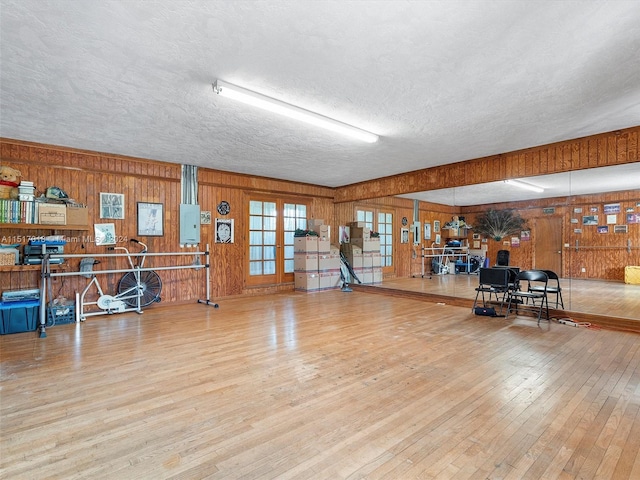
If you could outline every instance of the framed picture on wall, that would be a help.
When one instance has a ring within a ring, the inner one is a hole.
[[[433,223],[433,229],[434,233],[439,233],[440,231],[440,222],[439,220],[435,220]],[[438,241],[437,243],[439,243]]]
[[[108,224],[94,224],[95,243],[97,246],[112,245],[116,244],[115,226],[112,222]]]
[[[424,226],[424,240],[431,240],[431,224],[429,223],[425,223]]]
[[[125,215],[124,194],[108,193],[100,193],[100,218],[105,219],[124,219]]]
[[[401,243],[408,243],[409,241],[409,229],[407,228],[401,228]]]
[[[140,236],[163,236],[163,203],[157,203],[137,202],[137,234]]]
[[[215,243],[234,243],[234,219],[219,219],[219,218],[215,220]]]
[[[203,225],[207,225],[211,224],[212,217],[211,215],[211,211],[201,211],[200,216],[200,223]]]

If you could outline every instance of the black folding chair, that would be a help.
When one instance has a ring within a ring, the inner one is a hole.
[[[516,277],[514,287],[508,293],[506,318],[514,305],[516,316],[519,312],[519,308],[525,308],[537,314],[537,320],[539,325],[543,310],[546,312],[546,319],[550,321],[547,292],[548,276],[543,270],[529,270],[519,272]]]
[[[491,303],[493,297],[495,297],[495,303],[500,304],[500,316],[502,313],[502,308],[505,301],[505,297],[509,288],[509,270],[504,268],[480,268],[479,273],[479,286],[475,289],[476,295],[472,309],[474,311],[478,303],[479,296],[482,295],[482,301],[483,307],[487,307],[487,303]],[[488,294],[488,299],[484,296]]]
[[[558,275],[554,272],[550,270],[542,270],[547,274],[549,282],[546,287],[547,296],[551,295],[555,295],[555,307],[556,309],[560,306],[563,310],[564,308],[560,283]],[[533,291],[539,291],[542,287],[539,285],[531,285],[530,289]]]

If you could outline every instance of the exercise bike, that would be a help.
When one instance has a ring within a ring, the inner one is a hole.
[[[143,248],[140,252],[132,254],[126,247],[112,247],[113,250],[121,250],[125,252],[131,271],[125,272],[118,282],[118,293],[114,295],[105,294],[96,275],[85,275],[91,277],[91,281],[87,285],[82,292],[79,299],[79,317],[82,322],[89,316],[94,315],[120,313],[131,311],[142,313],[142,308],[146,307],[155,302],[161,302],[162,282],[158,274],[152,270],[143,270],[148,246],[135,238],[129,241],[136,244]],[[91,272],[93,265],[100,263],[92,258],[86,258],[80,262],[80,272]],[[94,284],[99,295],[96,302],[86,302],[85,297]],[[96,305],[103,312],[94,312],[84,313],[84,307],[88,305]],[[115,273],[110,270],[101,273]]]

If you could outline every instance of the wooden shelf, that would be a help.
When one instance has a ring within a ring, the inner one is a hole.
[[[0,265],[0,272],[12,272],[35,271],[41,271],[41,264],[36,264],[34,265]],[[64,264],[51,264],[50,267],[51,271],[58,270],[66,270],[67,264],[63,263]]]
[[[0,229],[12,229],[35,230],[60,230],[69,231],[73,230],[78,231],[89,231],[89,225],[56,225],[36,224],[14,223],[0,223]]]

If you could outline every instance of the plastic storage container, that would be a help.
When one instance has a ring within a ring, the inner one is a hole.
[[[39,319],[39,301],[34,301],[0,302],[0,314],[1,318],[0,325],[0,334],[7,334],[36,331]]]
[[[56,325],[75,323],[75,307],[74,303],[69,305],[54,305],[47,307],[47,321],[46,326],[48,327]]]

